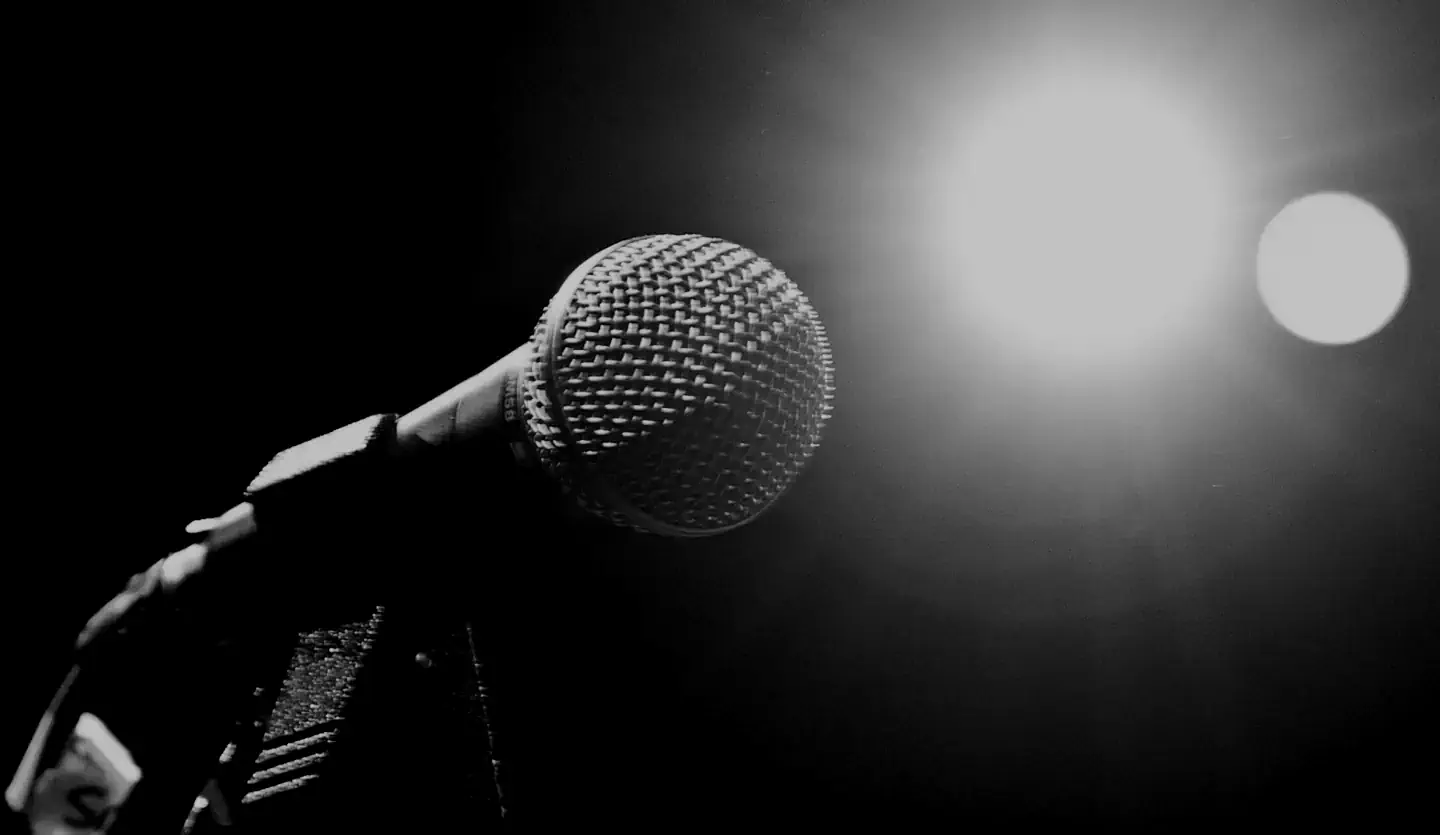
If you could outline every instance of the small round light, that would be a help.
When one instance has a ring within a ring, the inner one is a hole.
[[[1370,337],[1386,326],[1398,312],[1407,293],[1409,276],[1408,256],[1401,235],[1389,218],[1373,205],[1354,195],[1328,192],[1309,195],[1290,203],[1269,222],[1261,237],[1257,261],[1258,289],[1263,302],[1278,324],[1305,340],[1326,345],[1351,344]]]

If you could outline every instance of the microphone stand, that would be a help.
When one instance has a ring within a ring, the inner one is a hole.
[[[359,422],[278,455],[246,491],[262,509],[247,501],[221,517],[187,527],[202,540],[151,566],[93,618],[77,643],[76,662],[49,707],[6,794],[11,810],[34,821],[41,813],[112,833],[203,832],[251,816],[257,798],[251,766],[276,745],[272,727],[287,714],[311,731],[318,723],[300,709],[329,694],[315,688],[314,651],[323,650],[320,666],[350,663],[352,689],[363,697],[323,721],[362,726],[309,765],[347,753],[357,765],[327,763],[331,777],[322,802],[345,803],[336,783],[351,782],[352,793],[387,788],[364,763],[367,737],[382,750],[406,751],[405,734],[359,715],[367,708],[401,707],[413,721],[435,716],[428,729],[440,739],[458,731],[460,757],[443,755],[434,767],[463,771],[469,809],[486,802],[502,813],[478,654],[469,622],[419,599],[420,584],[393,582],[417,573],[356,571],[337,572],[336,552],[373,549],[376,531],[354,523],[367,509],[403,501],[412,483],[393,477],[395,417],[382,415]],[[409,780],[410,798],[400,798],[400,815],[425,802],[426,780]],[[370,607],[367,631],[335,624],[358,605]],[[382,676],[407,666],[413,673],[387,683]],[[61,792],[60,779],[86,783]],[[397,594],[400,599],[386,606],[377,601]],[[358,579],[361,593],[342,584]],[[422,490],[421,502],[438,494]],[[353,808],[363,824],[365,809]]]

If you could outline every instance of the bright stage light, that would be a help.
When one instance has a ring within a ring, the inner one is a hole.
[[[1185,112],[1159,91],[1127,78],[1071,77],[1043,83],[1008,97],[981,119],[963,151],[952,218],[959,241],[966,311],[1007,343],[1043,349],[1049,356],[1120,364],[1151,349],[1155,339],[1183,324],[1196,312],[1222,252],[1228,173],[1215,150]]]
[[[1262,235],[1256,264],[1260,297],[1278,323],[1301,338],[1318,343],[1336,345],[1354,343],[1375,334],[1396,315],[1407,293],[1409,265],[1405,245],[1397,229],[1379,209],[1353,195],[1321,192],[1290,203],[1273,218]]]

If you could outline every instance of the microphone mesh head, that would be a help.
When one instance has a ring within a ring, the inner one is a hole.
[[[587,509],[615,523],[650,532],[681,536],[704,536],[729,530],[753,519],[791,485],[814,452],[831,411],[834,386],[832,356],[824,328],[808,300],[784,273],[752,251],[724,240],[695,235],[652,235],[627,240],[604,250],[576,269],[553,299],[533,334],[533,357],[520,378],[526,428],[542,466],[561,481]]]

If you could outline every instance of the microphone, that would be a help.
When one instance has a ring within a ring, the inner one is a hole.
[[[76,644],[79,661],[48,710],[5,796],[15,812],[65,805],[54,797],[38,803],[35,786],[69,784],[54,777],[78,718],[88,717],[67,697],[77,672],[127,639],[175,629],[177,610],[234,628],[233,610],[190,588],[215,585],[262,595],[272,584],[256,577],[267,569],[255,563],[256,542],[281,543],[289,536],[321,535],[350,516],[386,510],[369,492],[392,498],[399,475],[425,477],[414,462],[438,456],[455,464],[475,445],[508,444],[515,457],[550,476],[587,511],[616,525],[663,536],[700,537],[727,532],[754,520],[789,489],[816,450],[833,409],[834,373],[830,344],[816,310],[785,273],[753,251],[721,239],[697,235],[648,235],[621,241],[595,254],[574,270],[548,304],[529,340],[490,367],[403,416],[374,416],[283,452],[246,489],[246,500],[221,516],[186,527],[200,541],[152,565],[89,621]],[[110,819],[133,785],[112,777],[95,789],[111,801],[84,813]],[[271,601],[246,599],[242,607]]]
[[[462,464],[468,450],[507,441],[516,459],[541,469],[588,511],[612,523],[653,534],[690,538],[718,534],[751,522],[791,486],[816,449],[833,408],[834,372],[827,332],[809,301],[783,272],[748,248],[701,235],[650,235],[623,240],[597,253],[574,270],[548,304],[529,341],[479,373],[401,417],[370,417],[278,454],[246,489],[246,501],[217,518],[193,523],[186,529],[204,538],[156,564],[91,620],[78,642],[82,648],[113,625],[136,600],[175,593],[204,575],[212,583],[252,583],[259,572],[241,553],[258,532],[273,540],[337,533],[357,519],[387,513],[386,502],[403,503],[397,485],[424,482],[427,458]]]
[[[653,235],[624,240],[594,255],[572,272],[541,316],[530,342],[478,375],[398,419],[399,439],[437,447],[523,426],[523,437],[514,444],[517,457],[537,463],[597,516],[641,531],[687,538],[722,533],[753,520],[787,490],[816,449],[832,408],[834,381],[832,356],[825,330],[809,301],[782,271],[748,249],[723,240],[695,235]]]

